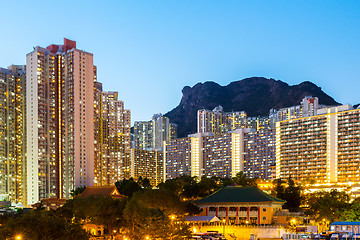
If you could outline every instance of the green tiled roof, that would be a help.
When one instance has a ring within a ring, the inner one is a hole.
[[[221,189],[209,196],[199,200],[195,201],[195,203],[237,203],[242,202],[240,203],[251,202],[274,202],[283,203],[286,201],[271,196],[267,194],[258,188],[256,187],[248,187],[232,186],[228,186]]]

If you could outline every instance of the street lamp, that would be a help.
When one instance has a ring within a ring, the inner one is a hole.
[[[21,235],[18,235],[14,238],[17,240],[21,240],[22,239]]]

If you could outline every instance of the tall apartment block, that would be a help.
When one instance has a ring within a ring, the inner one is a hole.
[[[323,105],[320,105],[317,97],[307,96],[305,96],[299,105],[278,109],[280,110],[271,109],[270,112],[269,116],[274,122],[281,121],[298,118],[305,117],[313,116],[317,115],[317,110],[321,108],[325,108],[327,106]]]
[[[349,104],[337,107],[318,109],[316,116],[307,117],[282,121],[276,123],[276,177],[284,179],[291,177],[295,180],[300,181],[312,180],[320,184],[360,182],[360,175],[359,171],[360,163],[360,109],[353,109]]]
[[[140,149],[144,150],[148,149],[148,150],[152,149],[153,144],[152,141],[153,132],[152,134],[153,129],[153,125],[152,121],[137,121],[135,122],[134,123],[134,132],[133,136],[134,146],[135,149]]]
[[[198,138],[194,137],[186,137],[184,138],[180,138],[166,141],[164,147],[164,180],[169,179],[175,178],[184,175],[195,176],[199,176],[199,166],[195,169],[195,164],[199,165],[199,158],[198,154],[199,142]],[[194,146],[194,148],[191,147]]]
[[[223,112],[223,107],[219,106],[210,111],[205,109],[198,110],[197,115],[197,133],[204,133],[208,132],[213,134],[218,135],[224,134],[230,131],[243,128],[252,128],[256,130],[269,129],[271,128],[270,121],[268,117],[248,117],[246,112],[242,111],[234,112]]]
[[[236,132],[219,135],[200,136],[199,139],[201,146],[199,149],[199,159],[202,163],[202,172],[200,172],[199,176],[205,176],[209,177],[213,176],[224,177],[235,177],[236,173],[243,170],[243,155],[241,154],[243,151],[243,137],[244,139],[243,129],[235,131]]]
[[[267,180],[275,179],[275,166],[276,162],[275,151],[275,145],[276,141],[275,130],[271,129],[264,130],[249,132],[244,135],[244,172],[248,177],[255,178],[259,178]]]
[[[6,69],[0,68],[0,195],[12,202],[20,202],[25,205],[26,201],[26,180],[25,176],[26,170],[25,148],[26,138],[25,130],[26,128],[25,93],[26,89],[25,80],[25,66],[17,66],[13,65]]]
[[[134,123],[134,136],[133,134],[134,142],[134,146],[136,149],[149,150],[162,150],[164,141],[176,138],[177,128],[176,124],[170,123],[169,118],[165,117],[160,114],[155,114],[150,121],[138,121]]]
[[[204,109],[198,110],[197,115],[197,132],[200,133],[208,133],[206,132],[212,133],[218,135],[223,133],[226,132],[223,128],[224,128],[223,121],[223,110],[222,106],[215,107],[212,111]]]
[[[164,179],[176,178],[182,175],[187,175],[200,177],[203,176],[234,177],[239,171],[245,171],[245,174],[256,177],[267,176],[268,171],[264,168],[266,167],[250,161],[258,159],[250,154],[245,160],[246,152],[252,152],[257,147],[253,144],[250,144],[250,140],[246,141],[251,145],[249,146],[245,145],[245,140],[250,132],[251,134],[251,129],[243,128],[221,135],[214,135],[210,133],[198,133],[185,138],[176,139],[167,141],[164,148]],[[272,144],[263,144],[273,150],[264,150],[260,152],[258,158],[262,158],[261,154],[268,155],[271,151],[275,152],[275,146]],[[268,142],[272,141],[265,137],[261,138],[260,135],[258,142]],[[261,169],[253,172],[254,168],[248,167],[252,164]],[[274,135],[267,134],[270,138]],[[275,158],[271,160],[275,163]],[[267,161],[271,161],[269,158]]]
[[[131,149],[131,177],[137,180],[141,177],[144,178],[148,178],[152,186],[156,186],[163,181],[163,169],[164,165],[163,160],[163,152],[161,151],[153,150]]]
[[[93,185],[94,173],[94,89],[95,69],[93,63],[93,54],[77,49],[75,41],[64,39],[64,45],[51,45],[46,48],[35,47],[33,51],[26,56],[26,65],[27,73],[26,77],[27,119],[27,203],[31,204],[37,202],[41,199],[50,197],[69,198],[71,189],[84,185],[89,186]]]
[[[124,109],[124,102],[118,99],[118,92],[107,92],[103,91],[101,86],[98,82],[95,87],[95,131],[95,149],[94,170],[95,174],[94,179],[94,184],[97,186],[107,186],[112,185],[117,181],[124,178],[129,178],[131,173],[130,154],[131,146],[130,137],[130,127],[131,121],[130,110]]]
[[[248,117],[247,120],[247,125],[245,125],[249,128],[255,129],[257,131],[265,130],[269,129],[273,129],[275,127],[273,123],[272,125],[270,118],[266,116],[260,116],[256,117]]]

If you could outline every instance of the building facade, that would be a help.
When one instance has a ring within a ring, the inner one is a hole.
[[[270,119],[274,122],[281,121],[298,118],[304,117],[308,117],[317,115],[317,110],[326,107],[325,105],[320,105],[317,97],[307,96],[305,96],[302,100],[300,104],[300,105],[293,106],[279,109],[280,110],[271,109],[269,115]]]
[[[137,121],[135,122],[134,123],[134,136],[133,134],[134,148],[137,149],[148,150],[152,149],[152,138],[153,134],[152,121]]]
[[[25,107],[26,101],[25,66],[16,66],[12,65],[7,69],[0,68],[0,195],[9,201],[14,202],[20,202],[25,205],[26,199],[26,160],[25,156],[26,130],[26,111]]]
[[[212,133],[216,135],[220,135],[237,129],[246,128],[252,128],[256,130],[261,130],[274,128],[270,121],[269,117],[248,117],[246,112],[242,111],[234,112],[224,112],[222,106],[218,106],[211,111],[210,110],[202,109],[197,111],[197,133]]]
[[[164,176],[164,180],[169,179],[175,178],[184,175],[192,175],[192,158],[195,158],[196,154],[192,148],[193,145],[198,145],[196,138],[192,137],[187,137],[166,141],[164,147]]]
[[[209,133],[199,133],[191,135],[189,137],[167,141],[166,142],[164,150],[164,159],[165,179],[175,178],[184,175],[196,176],[200,178],[204,176],[210,177],[214,176],[231,178],[236,176],[237,173],[245,170],[244,165],[245,148],[244,147],[244,138],[252,129],[243,128],[221,135],[216,135]]]
[[[163,149],[163,145],[164,141],[174,139],[176,138],[177,130],[177,125],[170,122],[169,118],[166,117],[161,114],[155,114],[150,121],[138,121],[134,123],[134,133],[133,137],[134,145],[133,143],[135,149],[150,150],[157,150],[161,151]]]
[[[27,204],[37,203],[40,199],[53,197],[70,198],[70,191],[77,187],[85,185],[89,186],[93,185],[94,173],[94,76],[93,54],[77,49],[75,41],[64,39],[64,45],[51,45],[46,48],[35,47],[33,51],[26,56],[26,63],[27,73],[26,77],[27,121]]]
[[[320,184],[360,182],[359,172],[360,162],[359,158],[360,150],[360,109],[353,109],[349,106],[343,106],[335,107],[318,110],[318,115],[314,116],[283,121],[276,123],[276,177],[284,179],[290,177],[298,181],[313,181]]]
[[[130,177],[131,171],[130,155],[131,145],[130,135],[131,121],[130,110],[124,109],[124,102],[118,99],[118,92],[110,92],[100,91],[100,86],[98,86],[98,93],[101,97],[97,97],[99,104],[97,103],[95,113],[98,117],[94,119],[95,123],[95,147],[98,151],[95,151],[94,168],[94,182],[95,186],[108,186],[112,185],[119,180]]]
[[[131,177],[137,180],[141,177],[149,179],[151,185],[156,186],[163,181],[164,173],[163,169],[164,165],[163,160],[163,152],[161,151],[153,150],[131,149]]]
[[[217,135],[221,134],[225,132],[223,122],[223,110],[222,106],[218,106],[211,111],[211,110],[202,109],[197,111],[197,132],[200,133],[212,133]],[[231,119],[228,120],[231,121]]]
[[[276,147],[275,146],[276,141],[275,130],[262,130],[246,133],[244,136],[244,168],[243,172],[245,173],[247,177],[254,178],[260,178],[264,180],[268,180],[275,179],[275,166],[276,162],[275,151]]]
[[[227,186],[227,187],[221,189],[209,196],[193,202],[203,210],[200,214],[207,216],[215,216],[222,220],[227,224],[231,225],[240,224],[250,224],[254,225],[261,224],[270,224],[274,222],[274,215],[281,210],[285,201],[273,197],[267,194],[256,187]]]

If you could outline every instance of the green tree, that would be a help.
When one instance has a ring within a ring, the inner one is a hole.
[[[300,188],[299,186],[295,186],[295,185],[294,181],[290,178],[288,180],[288,185],[285,189],[283,195],[283,200],[286,200],[286,203],[284,204],[284,208],[286,208],[290,210],[291,211],[298,211],[301,204],[302,198]]]
[[[306,196],[306,200],[309,207],[306,213],[314,217],[318,221],[322,221],[320,220],[325,219],[331,222],[340,219],[340,212],[343,212],[350,207],[349,200],[349,196],[344,192],[340,192],[334,189],[329,192],[322,191],[314,193],[309,194]]]
[[[91,222],[97,224],[103,225],[111,235],[113,232],[113,230],[117,230],[121,225],[124,221],[123,220],[123,211],[125,208],[127,200],[126,198],[118,199],[113,199],[109,196],[110,197],[98,197],[94,203],[95,205],[94,211],[90,215]]]
[[[126,204],[127,198],[117,199],[112,199],[110,196],[106,197],[100,195],[83,198],[75,198],[67,201],[64,206],[56,210],[56,215],[68,221],[73,222],[73,221],[78,222],[85,220],[95,224],[103,225],[106,231],[110,233],[119,228],[123,222],[123,211]]]
[[[257,186],[256,179],[254,178],[249,178],[242,172],[244,171],[241,171],[236,174],[236,177],[233,178],[234,182],[237,184],[245,187],[250,186]]]
[[[81,193],[85,191],[86,187],[87,186],[80,186],[73,190],[71,190],[70,194],[73,198],[74,197],[81,194]]]
[[[128,179],[130,180],[124,179],[121,181],[117,181],[115,184],[120,193],[131,198],[134,193],[140,191],[142,191],[141,185],[137,182],[135,182],[133,178]]]
[[[45,240],[49,239],[58,240],[70,240],[77,239],[82,240],[89,239],[88,235],[85,231],[80,225],[80,224],[68,222],[64,219],[57,216],[52,212],[46,211],[32,211],[29,213],[24,213],[18,216],[15,216],[8,219],[4,225],[0,227],[0,239],[15,239],[16,236],[20,236],[24,239],[31,240]]]
[[[165,190],[170,191],[177,195],[180,195],[182,193],[183,189],[183,188],[179,179],[177,178],[173,178],[175,179],[169,179],[164,182],[160,183],[158,186],[159,189],[161,190]]]
[[[196,183],[188,183],[183,186],[183,190],[181,195],[185,198],[191,200],[193,200],[199,197],[200,193],[200,188],[199,184],[195,182]]]
[[[152,188],[152,184],[151,186],[150,181],[148,178],[144,178],[140,177],[139,178],[137,182],[142,188],[147,189]]]
[[[220,184],[217,183],[220,182],[216,177],[208,178],[206,176],[202,176],[202,177],[198,185],[199,185],[199,196],[201,197],[205,197],[211,194],[220,188]]]
[[[230,185],[234,183],[234,180],[231,178],[221,178],[221,184],[220,188],[223,188]]]
[[[338,213],[340,216],[340,220],[347,221],[354,221],[352,222],[360,221],[360,201],[353,201],[349,208],[342,211],[338,211]]]
[[[272,195],[280,199],[284,199],[285,194],[285,190],[284,181],[283,181],[280,179],[276,179],[273,181],[274,189],[272,192]]]
[[[132,239],[143,239],[144,237],[145,236],[149,234],[149,227],[153,219],[151,217],[152,213],[149,208],[147,208],[145,204],[142,202],[135,199],[130,199],[127,203],[123,213],[124,215],[124,220],[126,221],[127,233],[131,238]]]
[[[141,201],[147,208],[154,209],[158,209],[167,216],[174,215],[182,215],[182,217],[185,213],[185,207],[179,196],[172,192],[167,190],[157,189],[153,189],[155,190],[148,190],[143,192],[139,192],[135,194],[134,194],[133,198],[138,201]]]
[[[128,201],[124,210],[124,219],[126,220],[127,230],[127,235],[132,239],[144,239],[146,235],[153,239],[189,239],[190,233],[188,225],[182,223],[178,223],[178,219],[173,219],[169,216],[167,216],[158,208],[150,208],[141,200],[135,197]]]

